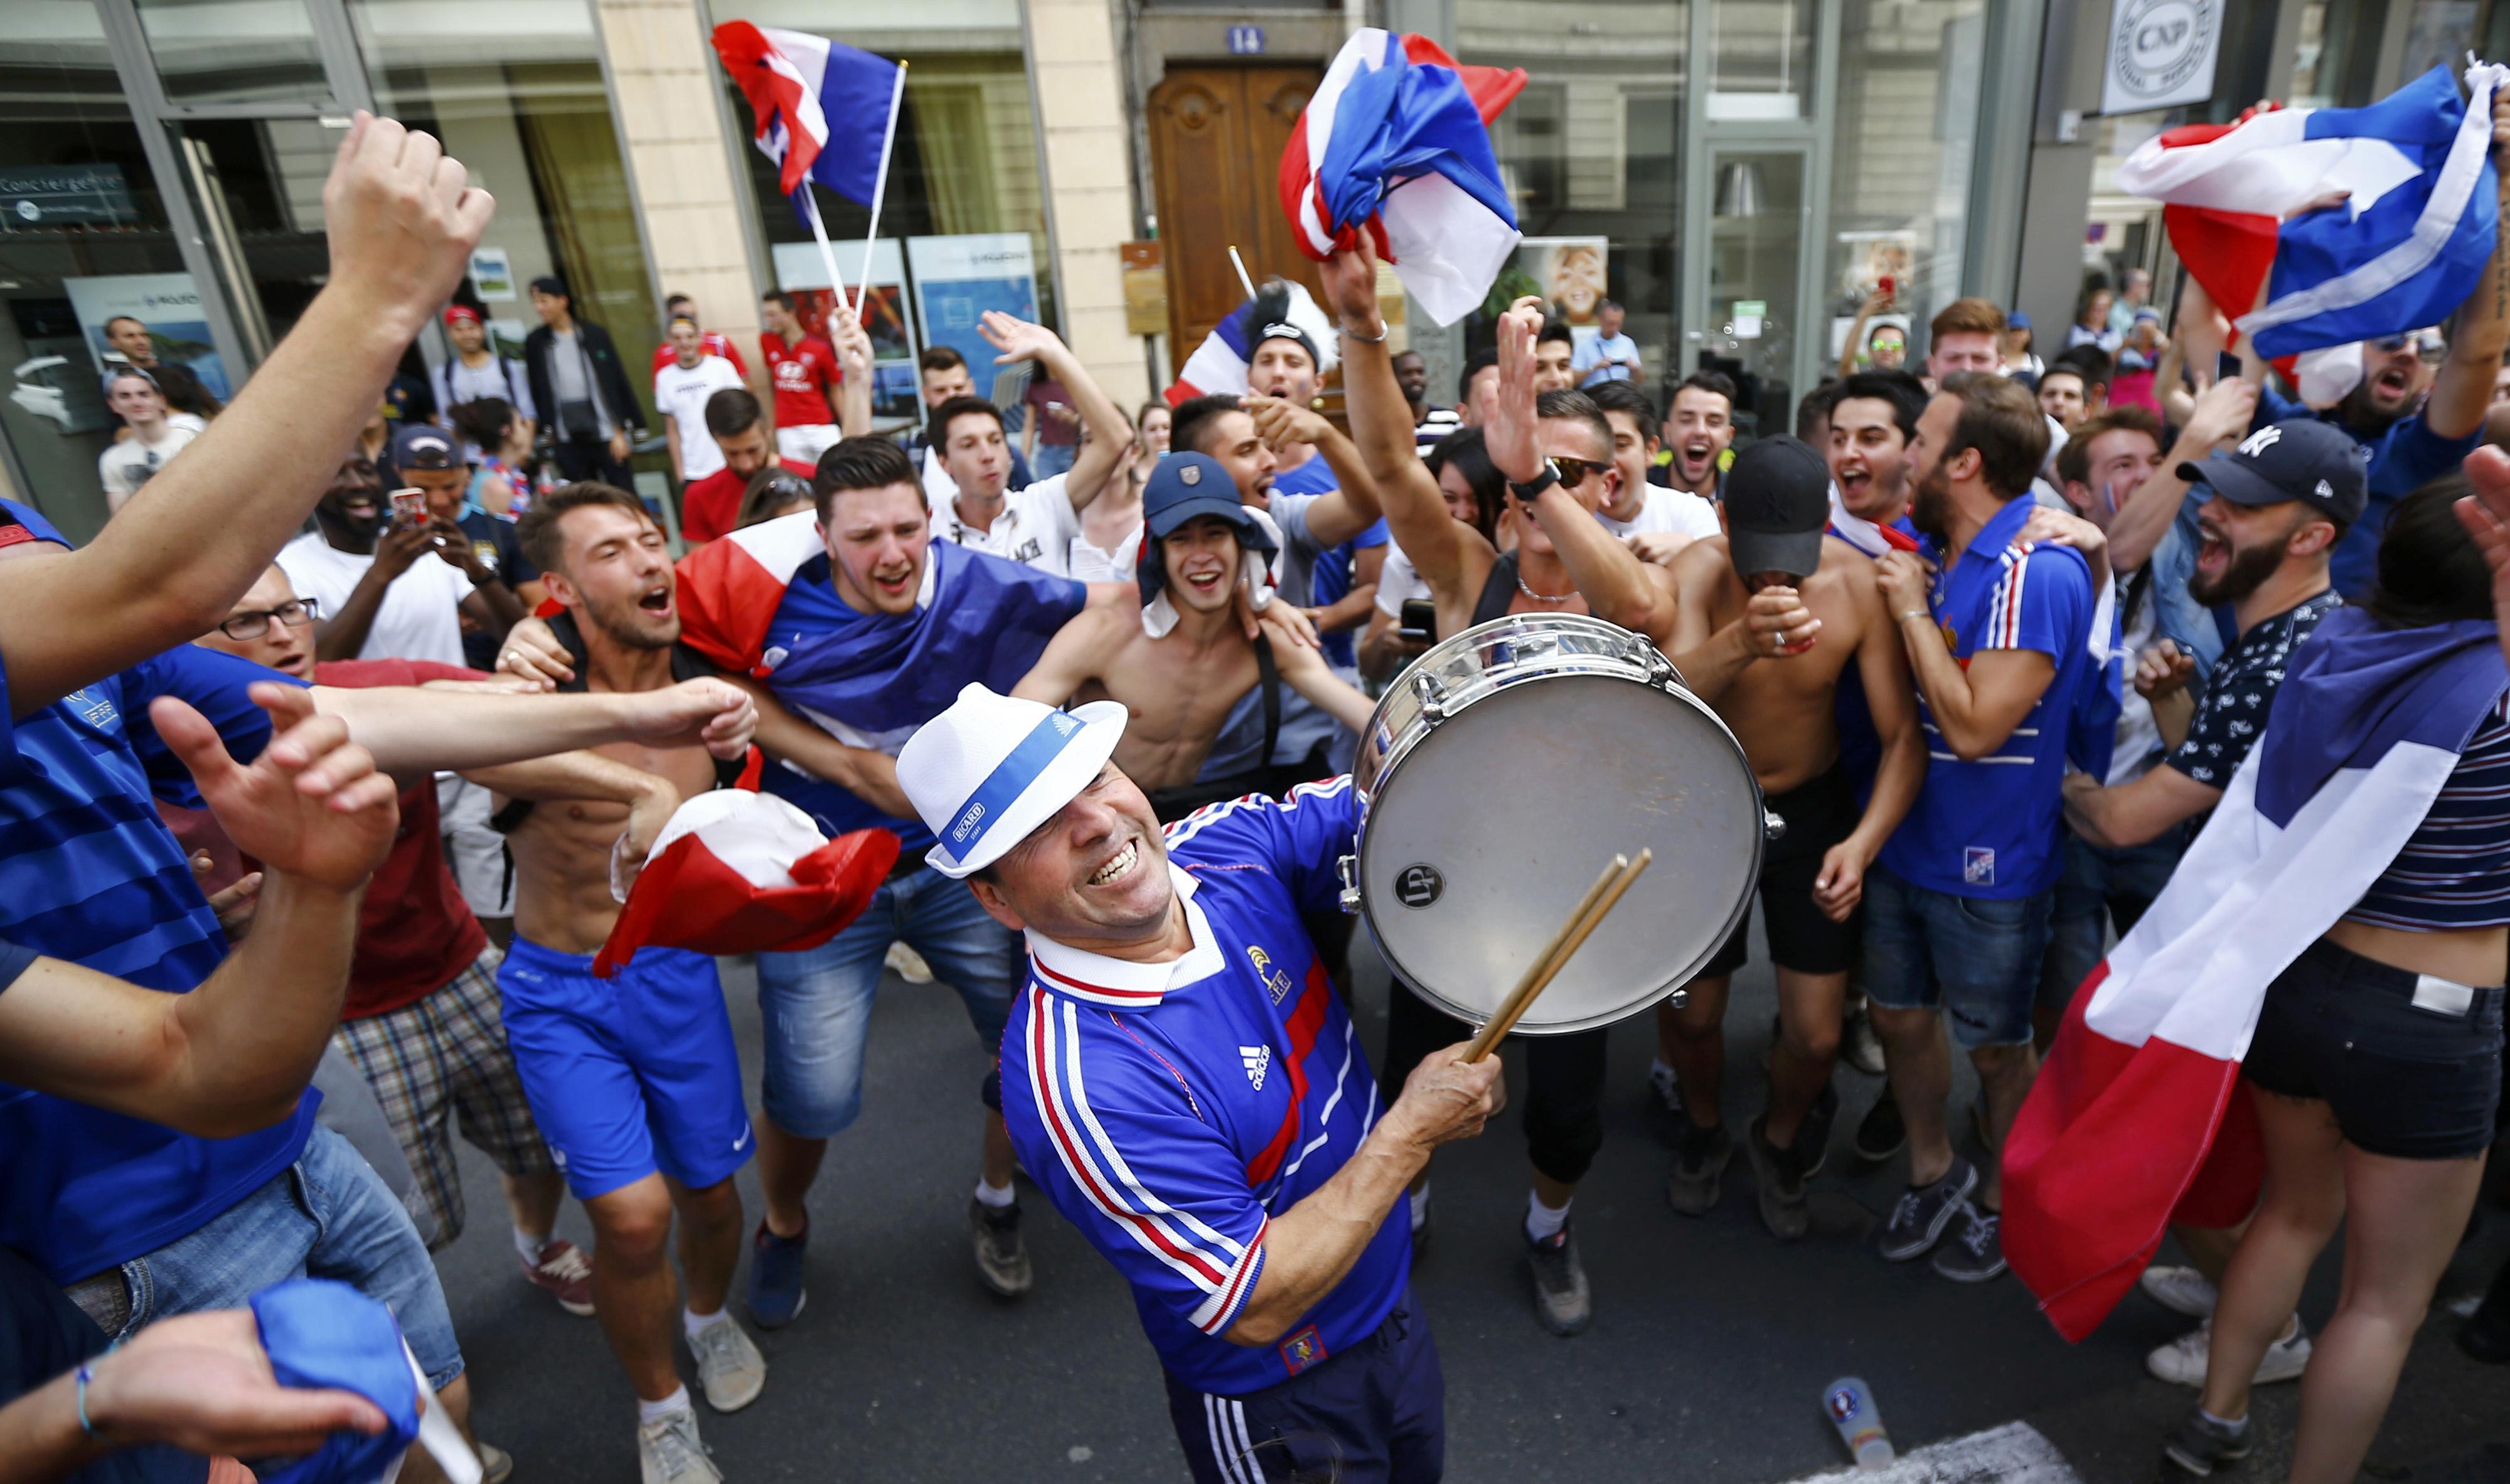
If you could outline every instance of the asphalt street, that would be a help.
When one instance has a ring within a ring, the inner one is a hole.
[[[2060,1340],[2014,1278],[1969,1288],[1873,1255],[1867,1234],[1902,1179],[1897,1168],[1858,1168],[1846,1145],[1881,1082],[1842,1068],[1843,1109],[1808,1240],[1782,1247],[1758,1223],[1746,1161],[1737,1154],[1716,1211],[1689,1220],[1664,1203],[1667,1154],[1650,1136],[1643,1112],[1653,1030],[1644,1018],[1616,1030],[1607,1144],[1574,1209],[1598,1315],[1587,1334],[1561,1341],[1535,1324],[1519,1232],[1529,1172],[1514,1113],[1438,1158],[1433,1242],[1413,1282],[1438,1342],[1447,1384],[1449,1478],[1463,1484],[1533,1478],[1774,1484],[1846,1466],[1848,1459],[1819,1407],[1824,1384],[1850,1373],[1868,1380],[1898,1448],[1940,1445],[1909,1479],[2147,1484],[2160,1475],[2158,1442],[2193,1394],[2148,1378],[2141,1357],[2188,1323],[2136,1295],[2081,1346]],[[983,1058],[955,994],[890,979],[875,1016],[863,1116],[833,1147],[814,1197],[809,1308],[791,1327],[758,1336],[772,1370],[761,1400],[729,1418],[702,1411],[704,1434],[729,1480],[1176,1480],[1185,1476],[1155,1361],[1118,1275],[1023,1182],[1036,1290],[1016,1304],[993,1299],[975,1279],[964,1214],[976,1168]],[[516,1484],[635,1479],[632,1399],[592,1320],[569,1317],[519,1276],[491,1166],[464,1147],[470,1229],[438,1261],[471,1369],[479,1434],[516,1456]],[[2477,1366],[2447,1343],[2450,1298],[2475,1291],[2510,1248],[2510,1212],[2490,1206],[2488,1223],[2449,1275],[2366,1476],[2448,1484],[2510,1480],[2510,1371]],[[1738,1128],[1763,1098],[1760,1064],[1774,1008],[1770,977],[1757,958],[1738,977],[1730,1019],[1729,1116]],[[2266,1445],[2233,1479],[2280,1479],[2298,1389],[2264,1389],[2257,1406]],[[2000,1465],[1960,1439],[2026,1423],[2062,1463]],[[726,991],[755,1100],[759,1015],[747,968],[726,961]],[[1373,1045],[1382,1036],[1385,980],[1361,938],[1358,1012]],[[2301,1311],[2314,1327],[2333,1309],[2338,1261],[2328,1254]],[[582,1211],[570,1201],[561,1231],[589,1246]],[[740,1178],[753,1224],[759,1207],[754,1167]],[[1963,1067],[1956,1106],[1975,1094]]]

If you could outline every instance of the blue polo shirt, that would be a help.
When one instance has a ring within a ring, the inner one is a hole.
[[[1929,604],[1962,668],[1982,651],[2030,649],[2052,656],[2056,672],[2037,702],[1994,755],[1974,762],[1959,760],[1947,745],[1921,693],[1918,704],[1930,762],[1914,807],[1880,855],[1882,864],[1914,885],[1960,896],[2004,899],[2032,896],[2054,887],[2063,865],[2062,785],[2069,731],[2081,688],[2100,679],[2086,647],[2096,602],[2087,561],[2072,548],[2015,542],[2034,505],[2028,497],[2011,500],[1934,581]]]
[[[2331,556],[2331,577],[2336,590],[2349,601],[2362,601],[2376,585],[2377,550],[2396,502],[2430,481],[2456,470],[2481,439],[2481,427],[2459,438],[2446,438],[2429,430],[2420,409],[2374,435],[2366,435],[2345,424],[2339,408],[2320,412],[2263,387],[2252,428],[2283,420],[2314,417],[2342,429],[2370,451],[2367,505],[2363,515],[2342,536]]]
[[[1069,948],[1030,933],[1030,974],[1002,1043],[1005,1118],[1022,1161],[1055,1205],[1130,1282],[1143,1328],[1167,1370],[1198,1392],[1238,1396],[1277,1385],[1367,1338],[1404,1294],[1411,1255],[1408,1205],[1398,1199],[1348,1275],[1274,1345],[1249,1348],[1224,1340],[1262,1277],[1268,1222],[1318,1189],[1350,1160],[1379,1114],[1374,1082],[1349,1014],[1316,958],[1301,918],[1337,904],[1336,858],[1350,850],[1360,809],[1348,777],[1296,789],[1287,803],[1253,796],[1203,810],[1167,828],[1172,876],[1185,899],[1194,947],[1173,964],[1130,964]]]
[[[269,718],[245,693],[251,681],[289,678],[232,657],[186,645],[89,686],[21,719],[16,731],[21,773],[0,791],[0,939],[153,989],[181,992],[197,987],[224,959],[227,944],[181,849],[155,815],[152,796],[191,808],[202,804],[187,772],[156,735],[146,712],[153,698],[172,695],[203,711],[238,758],[255,757],[270,736]],[[213,1141],[0,1083],[0,1243],[25,1253],[58,1282],[69,1282],[150,1252],[202,1227],[298,1159],[311,1130],[319,1094],[308,1091],[292,1118],[253,1134]]]

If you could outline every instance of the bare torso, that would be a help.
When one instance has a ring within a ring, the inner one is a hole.
[[[1436,593],[1437,636],[1447,638],[1470,627],[1491,574],[1502,560],[1502,554],[1475,537],[1463,543],[1464,552],[1454,590]],[[1590,611],[1583,595],[1576,592],[1564,571],[1557,577],[1557,588],[1539,590],[1570,593],[1566,602],[1546,602],[1530,595],[1522,587],[1513,584],[1507,614],[1586,614]]]
[[[516,872],[514,929],[519,937],[560,953],[590,954],[602,947],[621,909],[610,891],[610,858],[630,812],[628,805],[603,801],[550,800],[538,803],[509,838]],[[627,742],[595,748],[602,755],[668,780],[684,799],[714,786],[715,762],[703,746],[659,748]]]
[[[1824,539],[1819,570],[1798,587],[1803,602],[1822,626],[1810,649],[1798,655],[1759,659],[1744,668],[1716,701],[1715,708],[1734,733],[1766,792],[1780,793],[1817,778],[1835,763],[1839,749],[1835,696],[1844,670],[1855,664],[1871,610],[1872,563],[1853,548],[1835,538]],[[1711,632],[1742,618],[1749,596],[1721,537],[1707,538],[1697,545],[1715,549],[1713,567],[1704,560],[1684,568],[1685,581],[1697,580],[1703,569],[1715,572],[1714,586],[1708,598]]]
[[[1233,708],[1261,678],[1255,653],[1233,613],[1223,612],[1216,627],[1190,613],[1165,636],[1154,641],[1143,630],[1137,610],[1119,605],[1086,613],[1080,621],[1097,626],[1096,675],[1075,694],[1075,701],[1110,699],[1125,704],[1130,716],[1114,760],[1143,789],[1180,786],[1194,781]]]

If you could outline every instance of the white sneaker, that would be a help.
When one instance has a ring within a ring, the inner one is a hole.
[[[703,1389],[711,1408],[719,1413],[735,1412],[752,1403],[762,1391],[768,1366],[754,1343],[727,1312],[720,1319],[689,1337],[689,1345],[696,1359]]]
[[[893,942],[885,955],[885,967],[895,972],[908,984],[925,984],[932,982],[933,975],[928,964],[918,952],[902,942]]]
[[[2174,1266],[2151,1266],[2141,1275],[2140,1285],[2145,1293],[2162,1306],[2186,1316],[2206,1319],[2213,1313],[2218,1296],[2215,1285],[2193,1267]]]
[[[2149,1371],[2158,1379],[2186,1387],[2201,1389],[2206,1379],[2210,1341],[2210,1318],[2204,1324],[2152,1351],[2146,1359]],[[2267,1348],[2254,1375],[2253,1384],[2263,1385],[2299,1379],[2302,1375],[2311,1351],[2311,1343],[2296,1315],[2287,1334]]]
[[[673,1412],[655,1422],[639,1426],[638,1448],[642,1484],[720,1484],[722,1477],[699,1436],[697,1419],[693,1410]]]

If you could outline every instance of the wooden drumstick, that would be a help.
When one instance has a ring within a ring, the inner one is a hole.
[[[1467,1063],[1482,1060],[1511,1029],[1653,860],[1652,849],[1643,848],[1635,861],[1617,855],[1499,1010],[1474,1038],[1463,1059]]]

